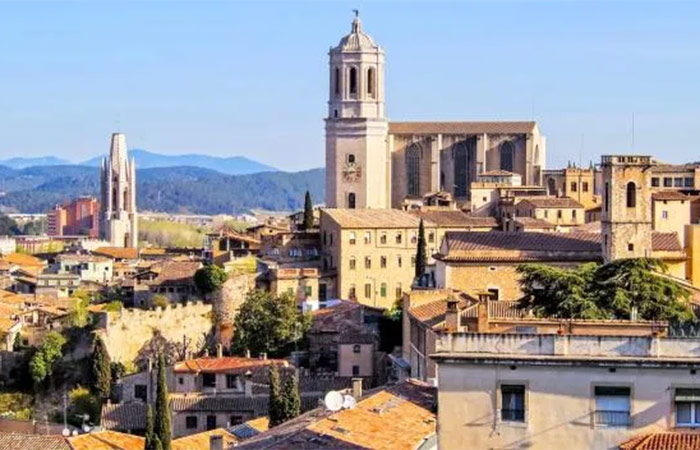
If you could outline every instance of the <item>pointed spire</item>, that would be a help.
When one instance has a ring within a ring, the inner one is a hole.
[[[359,18],[359,10],[355,9],[353,11],[355,15],[355,17],[352,23],[351,32],[354,33],[359,33],[362,31],[361,22]]]

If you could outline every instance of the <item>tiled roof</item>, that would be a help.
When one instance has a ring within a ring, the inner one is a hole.
[[[63,436],[51,435],[44,435],[9,433],[0,432],[0,450],[71,450],[71,449]]]
[[[470,216],[461,211],[455,210],[419,210],[410,213],[418,217],[423,219],[425,223],[441,226],[462,227],[466,228],[475,227],[492,227],[494,228],[498,226],[498,221],[493,217],[486,217]]]
[[[237,232],[232,230],[227,230],[223,231],[211,233],[207,235],[216,238],[224,238],[234,239],[249,243],[254,246],[262,244],[260,240],[252,236],[242,233]]]
[[[528,134],[534,132],[537,123],[533,121],[494,121],[490,122],[389,122],[389,134],[479,134],[483,133],[494,134]]]
[[[409,315],[431,327],[440,323],[444,322],[447,308],[447,299],[442,299],[409,308]],[[469,306],[465,300],[458,300],[458,309],[461,310]]]
[[[3,255],[1,259],[6,262],[19,266],[40,267],[44,267],[44,261],[36,257],[30,255],[19,253],[8,253],[10,254]]]
[[[159,266],[158,275],[150,284],[159,285],[193,285],[194,283],[193,278],[195,273],[201,266],[201,262],[191,261],[165,261]]]
[[[109,430],[105,430],[73,437],[67,439],[70,445],[73,450],[143,450],[145,443],[144,437]]]
[[[699,166],[697,164],[691,163],[678,165],[666,164],[661,163],[651,167],[652,172],[685,172],[692,171]]]
[[[691,200],[690,197],[678,191],[670,190],[664,191],[656,192],[652,194],[652,199],[655,201],[680,201]]]
[[[518,307],[519,302],[515,301],[504,301],[487,301],[488,309],[488,316],[491,318],[522,318],[528,315],[528,312]],[[461,317],[466,318],[474,318],[478,317],[478,305],[475,304],[468,308],[462,313]]]
[[[486,171],[479,174],[478,175],[479,177],[484,176],[488,177],[489,176],[498,176],[502,177],[506,176],[510,176],[519,175],[517,174],[509,171],[501,170],[493,170],[489,171]]]
[[[678,252],[682,251],[682,249],[678,236],[676,232],[658,232],[654,231],[656,232],[652,232],[652,251],[665,251]]]
[[[597,233],[601,233],[601,221],[595,221],[593,222],[589,222],[578,226],[572,229],[572,231],[576,232]]]
[[[172,446],[172,450],[210,450],[210,438],[213,436],[223,436],[223,448],[226,449],[233,448],[238,441],[235,436],[224,428],[220,428],[212,430],[194,434],[176,439],[171,442]]]
[[[101,417],[101,426],[106,429],[133,430],[141,430],[145,429],[146,419],[146,405],[143,403],[127,403],[113,404],[109,403],[102,406]]]
[[[522,203],[529,203],[537,208],[585,208],[582,204],[575,200],[571,198],[567,197],[531,197],[521,202]]]
[[[412,214],[402,211],[394,209],[327,209],[321,211],[326,214],[343,228],[417,228],[419,225],[419,219]]]
[[[543,228],[552,229],[557,227],[555,225],[543,219],[538,218],[526,217],[516,217],[512,220],[517,223],[526,228]]]
[[[109,261],[109,258],[103,256],[97,255],[79,254],[73,253],[69,254],[63,253],[65,254],[59,254],[56,259],[59,261],[80,262],[84,263],[91,262],[105,262]]]
[[[492,231],[494,232],[447,232],[443,241],[447,248],[447,254],[435,256],[440,259],[450,261],[505,261],[514,259],[519,261],[532,260],[568,260],[587,261],[600,259],[601,250],[601,238],[600,234],[574,232],[570,233],[507,232]]]
[[[219,373],[243,370],[248,370],[252,368],[257,368],[266,367],[271,365],[286,366],[287,362],[285,360],[273,359],[268,359],[264,360],[256,358],[232,357],[224,357],[220,358],[210,357],[199,358],[182,361],[175,364],[173,370],[176,373]]]
[[[229,431],[234,435],[240,440],[247,439],[257,435],[269,429],[269,417],[261,417],[229,428]]]
[[[139,252],[137,248],[108,247],[100,247],[93,250],[93,254],[105,256],[114,259],[138,259],[139,255]]]
[[[619,447],[620,450],[700,450],[700,433],[691,431],[680,431],[676,432],[660,432],[643,435],[635,437],[623,443]]]

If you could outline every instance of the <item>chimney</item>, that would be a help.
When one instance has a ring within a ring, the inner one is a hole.
[[[477,305],[477,327],[476,331],[480,333],[485,333],[489,331],[489,301],[488,296],[484,298],[481,295],[479,301]]]
[[[207,357],[209,357],[209,352],[208,348],[204,350],[204,355],[205,359]]]
[[[217,358],[222,358],[223,356],[223,347],[221,343],[218,343],[216,347],[217,353]]]
[[[458,301],[454,297],[450,297],[447,301],[447,306],[445,316],[445,324],[447,332],[455,332],[459,331],[459,322]]]
[[[245,374],[244,387],[244,391],[245,397],[252,397],[253,394],[252,389],[253,385],[252,380],[252,373],[249,369]]]
[[[262,360],[266,361],[268,359],[267,357],[267,353],[265,352],[263,352],[262,355]]]
[[[223,436],[221,435],[211,435],[209,441],[209,449],[212,450],[222,450],[224,449],[224,445]]]
[[[153,371],[153,362],[152,358],[149,357],[147,360],[147,372],[150,373]]]
[[[246,349],[245,353],[245,357],[249,359],[251,358],[251,354],[250,350]]]
[[[363,379],[361,378],[352,378],[352,394],[355,399],[358,400],[362,397],[363,391]]]

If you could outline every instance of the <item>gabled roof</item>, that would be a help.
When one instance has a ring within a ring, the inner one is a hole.
[[[41,259],[38,258],[31,255],[19,253],[8,253],[10,254],[3,255],[0,259],[11,264],[27,267],[43,267],[45,262]]]
[[[145,443],[144,437],[109,430],[105,430],[67,438],[67,440],[73,450],[143,450]]]
[[[136,248],[108,247],[100,247],[93,250],[93,254],[105,256],[114,259],[139,259],[139,250]]]
[[[700,450],[700,433],[689,430],[665,432],[659,432],[647,434],[635,437],[623,443],[619,447],[620,450]]]
[[[420,220],[415,215],[402,211],[394,209],[337,209],[330,208],[322,210],[322,214],[326,214],[334,221],[343,228],[352,228],[365,229],[376,228],[418,228]]]
[[[284,360],[276,359],[265,359],[237,357],[223,357],[221,358],[207,357],[191,359],[175,363],[173,370],[176,373],[223,373],[267,367],[273,365],[286,367],[288,363]]]
[[[465,228],[480,227],[497,227],[498,223],[497,219],[493,217],[488,217],[470,216],[463,212],[458,210],[417,210],[410,213],[422,219],[426,225],[434,224],[438,226],[449,227],[461,227]]]
[[[163,263],[150,269],[159,274],[150,284],[159,285],[175,285],[192,284],[194,283],[193,279],[195,272],[203,265],[199,262],[193,261],[164,261]]]
[[[44,435],[30,434],[10,433],[0,432],[0,450],[72,450],[64,437],[59,435]]]
[[[690,200],[692,198],[678,191],[669,190],[665,191],[656,192],[652,194],[652,200],[657,201],[683,201]]]
[[[474,122],[389,122],[389,134],[480,134],[484,133],[491,134],[526,134],[533,133],[536,129],[536,122],[532,121],[502,121],[482,122],[478,121]]]
[[[567,197],[530,197],[526,199],[521,201],[520,203],[528,203],[532,205],[537,208],[585,208],[582,204],[575,200],[571,198]]]
[[[652,251],[661,251],[680,252],[683,250],[680,243],[678,235],[676,232],[660,232],[656,231],[652,233]]]
[[[557,226],[543,219],[538,218],[526,217],[514,217],[514,222],[519,224],[525,228],[542,228],[553,229]]]
[[[429,327],[432,327],[441,323],[444,322],[447,309],[447,299],[442,299],[430,302],[424,304],[409,308],[408,314]],[[462,299],[458,300],[458,309],[463,310],[469,306],[468,302]]]

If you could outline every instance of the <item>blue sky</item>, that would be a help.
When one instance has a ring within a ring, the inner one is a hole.
[[[598,160],[601,153],[630,152],[649,153],[672,162],[700,159],[696,135],[700,119],[700,2],[411,2],[83,2],[0,2],[0,157],[54,155],[78,162],[107,150],[109,134],[118,129],[127,134],[127,145],[165,153],[197,152],[220,155],[244,155],[289,171],[324,165],[323,118],[327,108],[327,50],[349,31],[353,8],[359,8],[364,27],[387,51],[387,111],[391,120],[499,120],[536,118],[548,140],[548,166],[562,166],[569,160]]]

